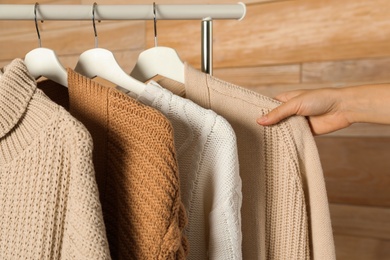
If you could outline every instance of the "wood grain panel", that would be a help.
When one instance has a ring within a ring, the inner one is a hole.
[[[99,42],[99,47],[108,49],[112,51],[121,50],[137,50],[144,47],[144,22],[127,21],[125,22],[100,24],[98,28]],[[41,35],[43,47],[50,48],[56,51],[57,55],[79,55],[84,51],[88,49],[94,48],[94,37],[92,28],[89,26],[70,28],[62,30],[49,31]],[[12,59],[16,57],[24,57],[27,52],[37,47],[37,41],[35,32],[24,35],[24,37],[17,36],[4,36],[0,42],[0,60],[4,61]]]
[[[247,15],[243,21],[214,21],[214,75],[222,79],[272,97],[283,91],[302,88],[341,87],[354,85],[390,82],[390,52],[390,0],[378,0],[244,0],[248,5]],[[338,259],[368,260],[390,259],[390,229],[389,225],[390,195],[389,189],[390,151],[390,126],[367,124],[357,124],[331,134],[315,138],[318,146],[326,180]],[[139,54],[144,48],[153,46],[153,23],[144,21],[130,22],[104,21],[97,25],[100,47],[112,50],[122,69],[130,72]],[[85,50],[93,48],[94,41],[91,21],[46,21],[40,25],[43,46],[54,49],[65,67],[74,67],[80,54]],[[200,68],[200,21],[158,21],[159,45],[172,47],[177,50],[181,58],[196,67]],[[33,21],[0,21],[0,68],[16,57],[22,57],[38,45]],[[39,4],[93,4],[94,0],[41,0]],[[101,0],[97,4],[146,4],[136,0]],[[155,4],[194,4],[193,0],[161,0]],[[198,0],[196,4],[213,4],[238,3],[229,0]],[[14,0],[14,4],[32,4],[35,2],[24,0]],[[0,4],[12,2],[0,0]]]
[[[302,82],[310,83],[323,82],[390,82],[390,57],[382,57],[384,58],[358,60],[336,61],[327,62],[305,63],[302,67]]]
[[[255,90],[271,91],[272,94],[299,88],[308,89],[313,89],[327,87],[340,87],[379,83],[390,83],[390,57],[382,58],[338,61],[330,62],[318,62],[288,65],[270,66],[244,67],[220,68],[214,69],[214,76],[232,83]]]
[[[390,12],[390,1],[384,0],[374,0],[370,1],[360,0],[315,0],[298,0],[292,1],[253,5],[248,5],[247,16],[241,21],[214,21],[214,67],[234,67],[299,63],[303,62],[324,61],[390,56],[390,34],[384,32],[390,31],[390,24],[388,20]],[[160,42],[177,50],[183,59],[196,66],[199,64],[199,50],[200,46],[193,34],[198,32],[200,28],[200,23],[160,21],[158,28]],[[153,46],[153,26],[147,26],[148,47]]]
[[[25,33],[28,33],[35,32],[35,25],[34,21],[22,21],[4,20],[0,20],[0,36],[9,35],[13,35],[17,34],[21,35]],[[24,36],[19,36],[22,37]]]
[[[328,88],[340,88],[350,86],[355,84],[338,82],[335,83],[329,82],[325,83],[302,83],[272,84],[274,83],[262,84],[260,83],[254,86],[247,87],[247,88],[259,93],[270,97],[274,97],[279,94],[283,92],[301,89],[306,89],[311,90],[309,89]],[[233,79],[233,83],[245,87],[243,83],[246,83],[237,79]]]
[[[114,54],[116,58],[122,69],[129,73],[130,75],[130,73],[133,69],[140,53],[144,50],[142,49],[136,49],[132,50],[116,51],[115,50]]]
[[[324,171],[329,200],[332,203],[386,207],[390,207],[390,180],[389,176],[390,168],[390,138],[369,138],[315,137]]]
[[[35,4],[36,1],[26,0],[13,0],[15,1],[7,0],[0,0],[0,4]],[[61,1],[62,0],[40,0],[42,1],[37,1],[41,4],[50,4],[55,3],[55,4]],[[80,0],[74,0],[77,1],[79,3],[82,1]]]
[[[173,48],[176,50],[180,58],[195,67],[200,68],[201,60],[201,21],[173,21],[161,20],[157,22],[158,46],[165,46]],[[152,21],[146,21],[146,47],[150,48],[154,46],[154,26]],[[230,67],[236,67],[234,65]]]
[[[80,0],[81,4],[88,4],[92,5],[95,1],[98,5],[101,4],[106,4],[108,5],[115,4],[151,4],[152,6],[153,2],[143,3],[141,2],[143,1],[135,0],[103,0],[99,1],[89,0]]]
[[[384,240],[369,238],[349,236],[335,235],[336,256],[338,260],[388,260],[390,257],[390,240]]]
[[[26,33],[35,32],[35,24],[34,20],[0,20],[0,35],[5,35],[19,33]],[[44,31],[50,29],[57,29],[66,28],[72,26],[78,27],[81,21],[44,21],[43,23],[39,22],[40,31]],[[59,4],[64,5],[80,4],[81,0],[62,0],[52,1],[54,0],[49,1],[45,0],[46,1],[37,1],[41,4],[51,4],[55,5]],[[13,1],[13,3],[10,1],[2,1],[0,4],[5,3],[3,4],[13,4],[17,2],[17,4],[29,4],[33,5],[35,2],[33,1]],[[34,9],[32,6],[31,12],[34,13]],[[38,11],[39,13],[39,6]]]
[[[390,137],[390,126],[388,125],[371,124],[367,123],[359,123],[348,127],[349,128],[342,129],[335,132],[324,135],[324,136],[343,137],[366,137],[364,138],[371,137]]]
[[[244,81],[240,80],[240,77],[228,82],[242,86],[267,96],[273,97],[283,92],[295,90],[300,89],[306,89],[311,90],[309,89],[328,88],[340,88],[352,85],[351,83],[344,83],[340,82],[332,83],[334,82],[318,83],[285,83],[281,84],[267,83],[259,83],[255,85],[248,87],[244,85]],[[251,79],[254,81],[257,79],[253,78]],[[222,77],[227,78],[224,74]]]
[[[196,0],[198,1],[190,0],[159,0],[161,1],[156,1],[156,4],[210,4],[237,4],[238,1],[230,0]],[[115,1],[115,4],[147,4],[151,4],[154,2],[142,3],[140,2],[142,1],[126,0],[117,0],[113,1],[109,0],[103,0],[98,2],[101,4],[111,4]],[[244,0],[240,2],[247,4],[272,2],[289,1],[293,1],[291,0]],[[81,2],[84,4],[91,4],[95,1],[93,0],[82,0]]]
[[[229,82],[245,87],[250,88],[258,86],[260,84],[264,84],[271,83],[275,84],[280,83],[300,83],[300,65],[286,65],[284,66],[266,66],[260,67],[238,68],[223,68],[214,70],[214,76]]]
[[[361,206],[356,206],[337,204],[330,204],[330,210],[333,230],[334,234],[354,236],[367,237],[390,240],[390,208],[367,207]]]

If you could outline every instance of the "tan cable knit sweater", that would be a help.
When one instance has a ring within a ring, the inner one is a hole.
[[[92,135],[94,142],[94,162],[109,242],[112,258],[120,259],[184,259],[187,252],[187,243],[182,234],[186,221],[185,212],[180,199],[180,187],[176,157],[173,138],[173,129],[169,121],[159,112],[154,109],[142,104],[113,88],[103,86],[73,71],[68,68],[68,83],[71,113],[85,125]]]
[[[0,75],[0,259],[110,259],[108,246],[92,161],[92,139],[83,125],[62,108],[53,102],[37,88],[35,81],[28,72],[22,60],[17,59],[3,69]]]
[[[274,126],[268,127],[261,127],[256,123],[256,119],[259,115],[267,113],[278,105],[276,101],[249,90],[218,79],[201,72],[186,64],[185,69],[185,96],[205,108],[211,109],[229,121],[233,128],[237,137],[240,172],[242,183],[243,200],[241,213],[242,219],[243,243],[243,259],[298,259],[331,260],[335,259],[335,250],[324,178],[318,153],[314,140],[307,123],[302,117],[292,117]],[[159,81],[161,86],[174,90],[180,89],[168,81]]]

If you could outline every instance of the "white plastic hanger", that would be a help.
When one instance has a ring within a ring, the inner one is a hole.
[[[38,4],[37,2],[34,7],[35,20],[35,24],[38,36],[39,47],[27,53],[24,60],[28,70],[33,77],[37,79],[42,76],[54,81],[62,85],[67,87],[67,73],[65,69],[59,60],[56,54],[53,50],[46,48],[41,47],[41,40],[37,20],[36,12]]]
[[[86,51],[81,54],[79,58],[78,62],[75,68],[75,71],[87,77],[92,78],[97,76],[105,79],[127,90],[139,95],[143,92],[146,86],[143,82],[137,80],[126,73],[119,65],[114,56],[112,52],[106,49],[98,48],[98,41],[95,23],[95,12],[96,2],[93,6],[92,17],[95,36],[95,48]]]
[[[142,52],[139,56],[135,66],[130,74],[133,77],[143,82],[147,81],[157,75],[160,75],[174,80],[179,82],[184,83],[184,65],[177,53],[174,49],[167,47],[157,47],[157,35],[156,22],[157,24],[155,3],[153,3],[154,25],[154,33],[155,45],[156,46]]]

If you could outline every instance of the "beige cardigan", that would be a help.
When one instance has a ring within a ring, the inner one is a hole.
[[[237,136],[240,171],[240,175],[242,179],[243,201],[241,213],[242,217],[243,245],[243,259],[301,259],[328,260],[335,259],[335,253],[327,197],[322,169],[314,140],[307,123],[303,117],[292,117],[272,127],[261,127],[256,122],[257,117],[266,113],[277,106],[277,102],[269,98],[235,85],[217,79],[192,68],[186,63],[185,72],[185,89],[186,97],[205,108],[212,109],[218,114],[226,118],[232,126]],[[177,93],[178,87],[166,80],[161,80],[161,85]]]
[[[110,259],[108,246],[92,161],[92,139],[85,127],[60,106],[54,103],[40,90],[36,88],[36,84],[22,60],[17,59],[4,68],[0,76],[0,259]]]

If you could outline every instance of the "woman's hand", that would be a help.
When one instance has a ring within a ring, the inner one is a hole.
[[[265,126],[275,124],[288,117],[294,115],[307,116],[313,134],[318,135],[328,133],[347,127],[352,123],[348,116],[344,102],[342,90],[327,88],[328,89],[304,90],[299,90],[282,93],[274,98],[284,103],[267,114],[257,120],[258,124]]]
[[[284,103],[267,114],[257,120],[258,123],[265,126],[275,124],[283,119],[293,115],[299,115],[308,117],[309,123],[313,134],[318,135],[335,131],[346,127],[357,122],[386,124],[390,124],[390,84],[379,84],[377,85],[367,85],[343,88],[327,88],[312,90],[301,90],[286,92],[277,96],[276,99]]]

